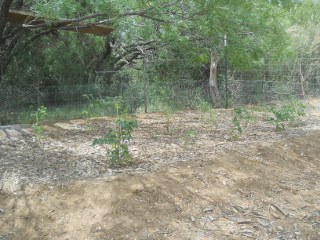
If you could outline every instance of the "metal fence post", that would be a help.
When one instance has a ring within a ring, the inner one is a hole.
[[[148,109],[146,108],[148,107],[147,104],[148,106],[147,102],[148,98],[147,100],[147,87],[146,72],[146,61],[144,56],[143,61],[143,76],[144,92],[144,106],[145,112],[146,114]]]
[[[228,59],[226,55],[225,60],[225,108],[227,109],[229,107],[228,98]]]
[[[228,62],[227,53],[225,53],[225,108],[227,109],[229,107],[228,100]],[[224,38],[224,46],[226,49],[227,45],[227,35],[225,35]]]

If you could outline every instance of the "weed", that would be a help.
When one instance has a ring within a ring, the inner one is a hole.
[[[211,109],[212,109],[210,104],[206,101],[200,98],[198,98],[198,100],[197,109],[201,111],[202,115],[201,113],[201,118],[203,119],[206,112],[207,112]]]
[[[209,116],[206,120],[207,124],[208,124],[212,127],[216,126],[217,124],[216,110],[212,109],[210,109],[209,112]]]
[[[172,123],[173,111],[169,110],[165,110],[163,114],[163,115],[165,118],[166,129],[168,133],[170,131],[170,127]]]
[[[277,131],[281,131],[285,130],[285,126],[299,126],[301,125],[301,121],[300,116],[304,116],[306,113],[306,105],[300,101],[296,100],[295,98],[291,98],[288,104],[283,105],[276,107],[271,107],[267,108],[274,114],[274,117],[269,118],[269,121],[274,122],[276,125],[275,130]]]
[[[36,112],[31,115],[35,117],[35,121],[32,125],[32,126],[36,133],[36,138],[39,139],[42,137],[42,127],[40,125],[44,119],[47,114],[46,109],[47,111],[46,107],[42,106],[40,106]]]
[[[186,146],[193,145],[195,142],[195,137],[198,133],[197,131],[193,130],[188,130],[183,133],[183,138],[181,138],[182,144],[183,142],[183,147],[186,148],[188,147]]]
[[[250,120],[254,120],[254,116],[253,118],[252,113],[245,108],[234,108],[234,112],[236,116],[240,119],[243,119],[245,124],[245,127],[247,127]]]
[[[250,112],[245,108],[238,107],[233,109],[233,118],[232,120],[233,126],[230,130],[230,134],[234,134],[235,130],[237,130],[240,135],[243,133],[243,130],[241,126],[241,120],[244,120],[244,124],[246,128],[247,127],[250,120],[253,120],[254,118]],[[233,135],[233,138],[236,140],[240,137],[237,135]]]

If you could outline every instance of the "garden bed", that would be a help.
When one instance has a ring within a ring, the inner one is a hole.
[[[231,110],[217,110],[213,112],[185,111],[181,112],[138,114],[137,119],[140,127],[133,133],[134,141],[130,141],[129,148],[135,160],[122,167],[111,167],[104,154],[111,148],[103,145],[91,145],[94,139],[102,137],[113,124],[113,119],[109,117],[91,119],[88,123],[82,119],[46,123],[43,127],[43,139],[37,140],[30,126],[17,127],[13,126],[0,129],[0,174],[1,178],[0,207],[0,239],[250,239],[320,239],[320,147],[320,115],[317,108],[312,108],[306,117],[302,118],[299,127],[287,127],[284,131],[276,132],[274,123],[267,121],[263,113],[255,111],[247,126],[242,122],[242,135],[237,131],[232,122],[233,116]],[[320,102],[313,99],[310,103],[318,108]]]

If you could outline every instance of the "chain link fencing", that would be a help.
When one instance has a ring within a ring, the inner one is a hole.
[[[211,105],[208,73],[202,69],[195,71],[182,65],[164,66],[152,68],[145,67],[141,70],[129,71],[108,71],[98,72],[93,83],[79,85],[57,86],[33,86],[21,88],[10,86],[0,88],[0,124],[29,123],[34,119],[33,113],[41,106],[45,106],[47,110],[47,120],[71,119],[84,117],[84,110],[92,116],[115,115],[115,102],[120,99],[124,109],[131,113],[179,110],[193,110],[204,104]],[[299,98],[309,98],[320,97],[320,72],[315,71],[310,75],[305,74],[304,78],[300,75],[288,74],[284,75],[279,71],[267,72],[260,69],[253,71],[241,71],[229,69],[227,74],[219,68],[218,77],[218,86],[224,107],[232,107],[250,104],[268,103],[277,100],[284,100],[293,95]]]

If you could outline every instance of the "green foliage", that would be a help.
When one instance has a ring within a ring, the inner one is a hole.
[[[281,131],[285,130],[285,125],[292,126],[297,126],[301,125],[301,121],[300,117],[305,115],[306,113],[306,105],[302,102],[294,98],[290,98],[292,99],[286,104],[274,107],[274,106],[268,108],[268,110],[272,112],[274,115],[274,117],[269,118],[269,121],[273,121],[276,125],[275,130],[277,131]]]
[[[123,98],[120,96],[115,97],[113,98],[114,106],[116,110],[116,115],[118,119],[119,117],[119,113],[123,107]]]
[[[201,98],[198,98],[198,102],[197,109],[198,109],[203,113],[204,113],[210,110],[211,108],[212,110],[211,104]]]
[[[101,100],[102,105],[108,107],[108,108],[110,107],[114,109],[114,115],[115,113],[117,120],[121,114],[124,113],[123,106],[124,108],[124,100],[122,96],[110,97],[107,96],[106,98]]]
[[[237,116],[234,116],[232,120],[232,124],[233,123],[236,130],[237,130],[240,135],[241,133],[242,135],[243,131],[241,127],[240,122]]]
[[[186,79],[208,79],[206,75],[211,51],[220,55],[218,66],[223,56],[228,56],[229,63],[240,69],[261,65],[266,58],[284,55],[283,52],[294,52],[302,56],[310,54],[316,57],[319,55],[319,1],[310,0],[296,1],[259,0],[255,1],[245,0],[225,1],[221,0],[209,1],[205,0],[185,1],[161,0],[157,1],[125,0],[113,1],[108,4],[103,0],[83,0],[79,1],[59,0],[55,1],[43,0],[28,1],[27,8],[36,14],[49,16],[55,18],[74,18],[87,16],[96,13],[102,13],[98,17],[84,20],[85,22],[104,21],[109,25],[114,26],[115,30],[106,38],[76,32],[54,31],[47,35],[42,35],[37,29],[30,31],[25,29],[19,33],[4,31],[5,35],[14,37],[1,42],[8,42],[6,46],[0,46],[4,50],[13,48],[12,52],[2,52],[8,64],[4,63],[1,73],[6,84],[25,86],[69,85],[95,82],[95,71],[114,70],[117,61],[121,62],[121,68],[127,70],[131,67],[141,69],[142,59],[147,55],[155,61],[154,55],[168,59],[186,59],[186,64],[177,65],[159,63],[163,68],[146,79],[159,79],[158,93],[147,98],[153,104],[166,104],[173,110],[187,105],[189,109],[202,108],[197,101],[199,95],[203,96],[202,87],[178,86],[181,75]],[[143,100],[142,84],[133,76],[129,76],[127,89],[112,91],[112,96],[124,96],[123,104],[128,111],[134,112],[142,106]],[[112,77],[100,79],[102,83],[109,88],[112,84]],[[292,90],[280,85],[274,89],[287,94]],[[317,72],[316,67],[306,68],[301,71],[305,73]],[[83,113],[87,119],[97,113],[87,110]],[[154,62],[148,67],[159,70]],[[111,104],[107,101],[100,101],[106,107]],[[141,15],[133,15],[133,11],[140,11]],[[173,83],[166,86],[162,85],[164,81]],[[261,90],[258,85],[253,91],[259,92]],[[290,42],[292,47],[285,48]],[[223,44],[226,36],[227,45]],[[306,77],[306,82],[312,79]]]
[[[239,67],[257,63],[268,53],[279,55],[286,43],[285,14],[282,5],[270,4],[263,0],[253,1],[225,1],[221,0],[211,1],[204,0],[190,1],[174,1],[170,0],[152,1],[135,1],[119,0],[108,4],[103,0],[92,1],[86,0],[77,1],[61,0],[54,1],[44,0],[38,0],[27,3],[31,11],[39,15],[44,15],[56,18],[74,18],[87,16],[96,13],[102,13],[99,17],[84,20],[85,22],[104,21],[116,28],[107,39],[91,35],[64,31],[55,32],[51,35],[46,35],[31,44],[26,44],[30,39],[37,39],[30,30],[18,40],[22,43],[12,56],[18,57],[11,59],[7,79],[16,75],[15,79],[22,79],[26,83],[33,83],[35,77],[40,75],[44,85],[54,84],[58,85],[93,82],[94,78],[94,72],[106,69],[112,70],[116,61],[123,61],[126,57],[126,52],[130,53],[130,58],[137,55],[135,62],[129,62],[132,67],[141,66],[142,52],[147,53],[174,59],[182,58],[187,59],[188,63],[208,64],[210,53],[213,49],[222,56],[227,54],[230,62]],[[142,14],[133,15],[134,11],[147,11]],[[140,101],[136,102],[131,109],[138,108]],[[224,36],[227,36],[228,44],[224,47]],[[177,78],[177,74],[169,79],[174,82]],[[192,98],[185,97],[181,102],[187,101]],[[108,43],[112,43],[114,47],[110,50]],[[21,69],[17,75],[16,69]],[[127,64],[122,64],[124,69]],[[114,95],[120,95],[119,91]],[[128,48],[133,45],[134,49]]]
[[[252,120],[255,118],[251,115],[253,114],[245,108],[237,107],[239,108],[234,108],[234,110],[235,116],[239,118],[239,119],[243,119],[246,127],[247,127],[248,124],[250,120]]]
[[[115,127],[110,129],[104,137],[94,140],[93,145],[100,144],[111,144],[112,150],[107,152],[107,159],[111,161],[112,165],[124,165],[127,161],[132,159],[132,155],[129,151],[128,144],[133,138],[132,133],[135,128],[138,128],[138,124],[136,119],[129,116],[126,111],[121,111],[123,104],[123,97],[116,97],[107,99],[112,100],[116,114]]]
[[[164,116],[165,120],[165,124],[167,132],[171,131],[170,130],[170,127],[172,123],[172,119],[174,112],[175,111],[169,110],[165,110],[162,115]]]
[[[182,136],[181,140],[183,144],[183,147],[186,148],[190,145],[193,145],[194,144],[196,140],[195,138],[198,134],[198,132],[194,130],[188,130],[183,132],[183,138]]]
[[[211,109],[211,104],[201,98],[198,98],[198,102],[197,109],[200,110],[201,114],[201,116],[202,120],[203,120],[206,113],[207,112]]]
[[[32,125],[32,126],[36,133],[36,138],[39,139],[42,137],[42,126],[39,125],[43,122],[43,121],[46,115],[47,115],[47,111],[46,107],[42,106],[40,106],[36,112],[31,115],[35,117],[35,121]]]
[[[92,94],[83,94],[82,96],[86,98],[87,102],[87,103],[82,111],[82,115],[84,115],[86,119],[87,124],[88,124],[89,118],[94,117],[98,117],[100,113],[96,112],[96,109],[100,107],[100,105],[98,101],[96,100]]]
[[[125,119],[119,118],[115,123],[116,127],[109,130],[107,134],[103,137],[99,139],[94,139],[93,145],[100,144],[111,144],[112,150],[107,153],[107,158],[111,161],[113,165],[124,165],[127,161],[132,159],[132,156],[127,145],[129,141],[133,139],[131,134],[134,128],[138,128],[137,119]]]
[[[234,134],[234,131],[237,130],[240,135],[243,133],[242,124],[243,121],[246,128],[250,120],[252,120],[255,118],[251,115],[253,114],[245,108],[238,107],[233,109],[233,116],[232,120],[233,126],[230,130],[231,133]],[[233,135],[234,140],[235,139],[236,140],[240,137],[237,135]]]
[[[209,115],[207,119],[206,120],[207,124],[208,124],[212,127],[216,126],[217,124],[216,110],[212,109],[209,110]]]
[[[141,82],[137,81],[130,81],[127,85],[127,86],[123,94],[124,98],[123,104],[127,110],[131,113],[135,113],[136,112],[138,108],[142,106],[144,102],[144,86]]]

